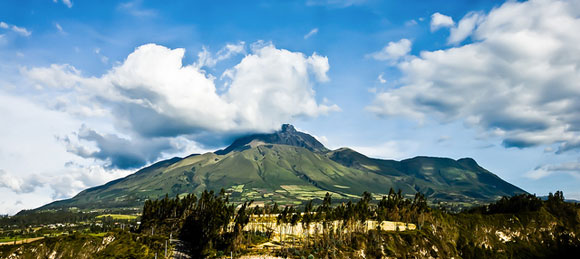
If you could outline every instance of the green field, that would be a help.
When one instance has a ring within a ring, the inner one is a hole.
[[[12,242],[16,240],[15,239],[14,237],[0,237],[0,243],[8,242]],[[25,239],[29,239],[29,236],[28,238],[18,237],[17,236],[16,241],[19,241]]]
[[[139,216],[135,215],[131,215],[115,214],[103,214],[105,215],[100,215],[95,218],[99,218],[110,217],[116,220],[133,220],[137,218]]]

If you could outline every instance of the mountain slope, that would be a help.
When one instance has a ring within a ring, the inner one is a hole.
[[[494,200],[502,196],[510,196],[524,191],[506,182],[478,165],[473,159],[467,158],[456,160],[447,158],[417,157],[401,161],[374,159],[347,148],[331,151],[326,148],[312,136],[295,130],[291,125],[283,125],[282,130],[271,134],[257,134],[241,138],[225,149],[216,152],[171,159],[159,162],[124,178],[113,181],[101,186],[88,189],[70,199],[49,204],[40,209],[75,207],[88,209],[95,208],[140,207],[146,199],[157,199],[166,195],[175,196],[190,193],[199,193],[206,189],[217,191],[225,189],[234,202],[253,200],[257,202],[276,202],[284,204],[299,204],[310,199],[323,197],[328,191],[336,199],[341,200],[356,199],[364,190],[373,193],[377,198],[388,193],[390,188],[399,189],[405,194],[410,196],[419,191],[434,201],[469,202]]]

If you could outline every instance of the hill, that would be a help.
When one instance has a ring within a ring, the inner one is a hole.
[[[345,148],[329,150],[312,136],[295,130],[294,126],[285,124],[281,130],[271,134],[256,134],[237,139],[228,147],[213,153],[197,154],[182,158],[174,158],[156,163],[124,178],[118,179],[103,185],[84,190],[71,199],[53,202],[40,208],[40,210],[73,207],[84,209],[141,207],[146,199],[157,199],[168,195],[172,197],[185,195],[189,193],[199,194],[204,190],[213,190],[219,192],[223,187],[230,196],[231,201],[238,202],[253,200],[257,203],[268,202],[276,202],[282,204],[298,204],[311,199],[322,198],[328,191],[336,201],[357,199],[365,191],[372,193],[376,198],[388,194],[390,189],[401,190],[404,195],[411,197],[417,192],[423,193],[433,202],[473,203],[494,201],[503,196],[511,196],[525,191],[505,181],[480,166],[471,158],[454,159],[430,157],[417,157],[400,161],[370,158],[351,149]]]

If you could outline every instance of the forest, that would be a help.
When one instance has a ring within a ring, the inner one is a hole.
[[[523,258],[563,256],[580,251],[579,229],[580,207],[576,204],[564,202],[563,193],[559,191],[544,201],[534,195],[526,194],[503,198],[494,203],[470,209],[461,213],[453,213],[437,208],[429,208],[423,195],[418,193],[411,199],[404,198],[402,194],[391,189],[388,195],[374,202],[370,193],[363,193],[359,201],[333,204],[331,195],[327,194],[322,201],[310,201],[301,207],[272,205],[254,206],[250,201],[234,206],[222,190],[219,194],[204,192],[199,198],[193,195],[145,202],[139,232],[146,233],[177,236],[189,246],[189,253],[197,257],[219,257],[230,254],[237,255],[257,253],[268,253],[286,257],[305,258],[311,255],[317,258],[338,258],[362,256],[376,258],[387,256],[399,257],[414,254],[430,254],[434,257],[458,256],[462,258]],[[386,221],[415,225],[414,229],[388,231],[382,230],[379,223]],[[269,242],[273,245],[266,250],[260,244]],[[254,226],[263,226],[263,222],[269,222],[266,228]],[[524,232],[532,234],[525,237]],[[283,227],[290,231],[281,231]]]

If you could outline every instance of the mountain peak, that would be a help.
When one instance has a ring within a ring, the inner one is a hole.
[[[219,155],[223,155],[233,151],[239,151],[251,148],[257,144],[276,144],[287,145],[305,148],[311,151],[320,152],[329,151],[326,147],[312,136],[306,133],[297,131],[293,125],[289,124],[283,124],[280,130],[270,134],[255,134],[242,137],[237,139],[229,146],[225,149],[214,152]]]
[[[289,124],[282,124],[281,131],[283,133],[293,133],[297,132],[293,125]]]

